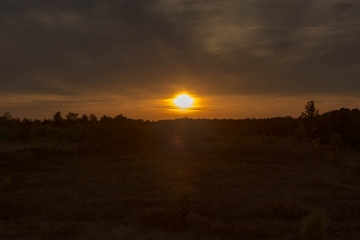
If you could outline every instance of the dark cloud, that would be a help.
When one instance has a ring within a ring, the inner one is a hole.
[[[271,1],[256,1],[255,9],[257,9],[258,14],[257,16],[261,23],[267,26],[282,27],[288,27],[301,26],[308,19],[304,18],[314,2],[313,0],[295,0],[291,1],[277,0]]]
[[[342,2],[319,0],[304,0],[188,1],[145,0],[103,1],[48,1],[2,0],[0,4],[0,52],[0,93],[32,93],[55,94],[67,96],[97,92],[131,95],[135,89],[160,94],[173,89],[191,89],[201,94],[262,94],[266,95],[337,94],[358,95],[360,87],[358,64],[360,60],[360,11],[357,1]]]
[[[347,12],[351,10],[352,8],[353,10],[354,5],[350,3],[346,2],[337,2],[339,3],[335,3],[332,7],[333,10],[335,14],[342,14]]]

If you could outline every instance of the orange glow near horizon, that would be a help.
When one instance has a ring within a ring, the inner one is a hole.
[[[173,98],[167,100],[169,105],[169,109],[176,111],[174,112],[183,113],[187,113],[191,112],[199,107],[198,105],[199,103],[199,98],[194,96],[194,95],[189,93],[185,91],[181,91],[183,92],[178,92],[177,94],[173,96]]]
[[[184,117],[195,118],[224,119],[261,118],[291,116],[295,118],[299,116],[304,109],[304,105],[309,99],[313,99],[316,105],[320,110],[320,114],[346,106],[348,109],[358,108],[360,104],[359,98],[350,96],[344,97],[333,95],[323,95],[316,98],[312,96],[293,97],[283,96],[284,97],[255,95],[248,96],[230,95],[207,95],[203,93],[200,98],[196,93],[188,91],[176,91],[166,97],[162,94],[154,95],[150,97],[142,99],[136,96],[142,96],[147,95],[142,92],[133,94],[133,96],[120,96],[117,94],[105,94],[101,95],[87,94],[81,94],[75,95],[68,99],[60,95],[44,94],[1,94],[0,108],[11,113],[12,117],[19,118],[42,119],[51,119],[55,112],[60,111],[64,117],[69,112],[78,113],[80,117],[83,114],[94,114],[98,117],[105,115],[112,117],[122,114],[128,118],[137,119],[151,120],[174,119]],[[188,108],[180,108],[175,105],[174,101],[180,94],[187,94],[194,100],[193,104]],[[14,107],[20,105],[24,107]]]
[[[191,94],[187,91],[180,91],[182,92],[178,92],[170,98],[164,99],[162,104],[166,105],[166,111],[170,114],[169,116],[173,115],[175,117],[179,117],[179,113],[181,116],[185,114],[191,116],[197,112],[198,112],[199,108],[199,104],[201,99],[195,95]]]

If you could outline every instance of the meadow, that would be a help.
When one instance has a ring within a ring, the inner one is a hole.
[[[317,141],[301,142],[287,138],[265,137],[239,137],[232,140],[207,138],[195,143],[174,137],[156,144],[139,145],[113,142],[109,144],[63,142],[33,143],[8,142],[1,144],[0,165],[0,239],[195,239],[357,239],[360,234],[360,153],[345,146],[337,151],[335,160],[330,146],[321,144]]]

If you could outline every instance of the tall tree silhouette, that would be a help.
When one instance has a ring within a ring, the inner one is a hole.
[[[310,101],[305,105],[305,109],[302,113],[301,111],[300,119],[299,128],[298,126],[297,132],[301,137],[303,140],[307,141],[313,136],[315,129],[315,125],[314,118],[319,115],[319,111],[320,110],[315,107],[315,103],[314,101]]]
[[[305,106],[305,111],[301,113],[300,119],[301,118],[303,118],[310,119],[319,115],[319,108],[318,110],[315,106],[315,102],[313,101],[309,101]]]
[[[78,113],[69,112],[66,116],[66,121],[68,122],[72,122],[72,123],[77,121],[78,117]]]
[[[55,113],[53,117],[54,125],[56,126],[60,126],[60,125],[63,120],[62,116],[60,111],[59,111]]]

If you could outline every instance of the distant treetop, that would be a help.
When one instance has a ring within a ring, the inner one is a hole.
[[[319,115],[319,108],[318,110],[315,106],[315,102],[313,101],[309,101],[305,106],[305,111],[301,113],[301,114],[300,118],[304,118],[309,119],[315,117]]]

